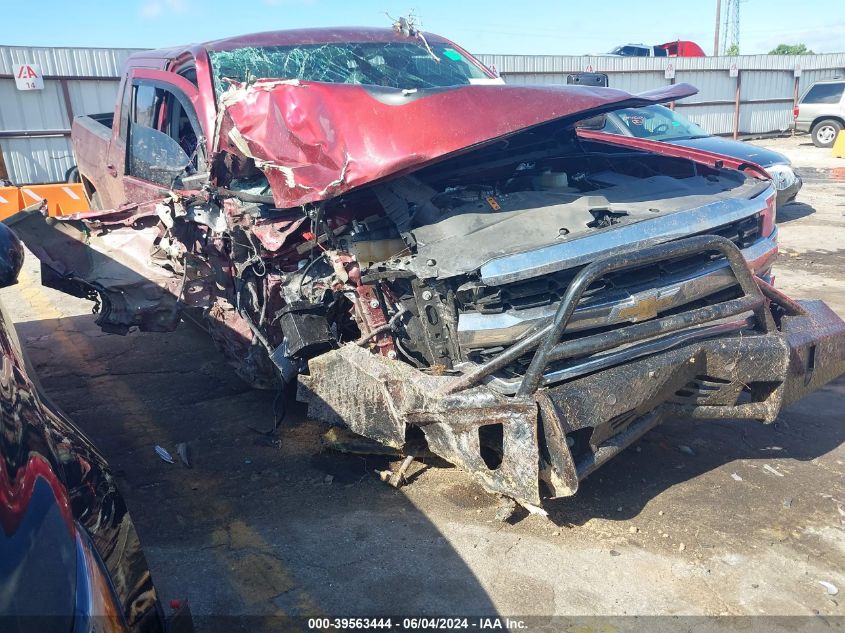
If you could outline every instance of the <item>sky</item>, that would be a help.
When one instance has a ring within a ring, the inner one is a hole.
[[[395,17],[415,13],[424,29],[452,39],[474,54],[571,54],[604,53],[618,45],[628,43],[656,44],[676,39],[694,40],[712,55],[716,0],[564,0],[550,1],[412,0],[411,5],[394,0],[114,0],[108,3],[91,0],[0,0],[0,17],[5,26],[0,44],[18,45],[156,48],[204,41],[250,32],[314,26],[390,26],[386,12]],[[780,43],[804,43],[816,52],[845,52],[845,0],[740,0],[740,52],[744,54],[766,53]]]

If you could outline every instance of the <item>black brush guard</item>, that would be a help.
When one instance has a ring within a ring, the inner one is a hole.
[[[300,399],[309,403],[309,416],[344,425],[358,433],[397,447],[404,445],[408,425],[422,429],[431,451],[474,475],[486,489],[534,506],[541,503],[540,480],[546,483],[550,497],[574,495],[581,480],[668,416],[687,418],[733,418],[773,422],[781,408],[845,372],[845,323],[821,301],[795,302],[753,275],[736,245],[721,236],[698,236],[600,258],[580,271],[567,290],[552,320],[491,360],[458,377],[428,375],[404,363],[372,354],[356,346],[345,346],[310,361],[311,377],[300,377]],[[562,341],[572,314],[587,289],[606,274],[707,251],[723,255],[738,282],[740,296],[667,316],[655,316],[653,306],[644,306],[638,322],[617,329]],[[535,350],[514,397],[504,395],[481,383],[495,381],[494,373],[531,354]],[[586,362],[601,359],[601,369],[550,384],[546,372],[552,364]],[[490,460],[490,440],[497,459]]]
[[[596,261],[582,269],[570,284],[552,320],[518,343],[449,386],[448,392],[452,393],[476,385],[486,377],[514,362],[536,346],[537,350],[517,390],[517,396],[527,396],[537,391],[544,372],[551,363],[577,357],[582,357],[687,328],[753,311],[760,332],[766,333],[775,330],[775,325],[764,296],[738,248],[729,240],[720,236],[705,235],[609,256]],[[609,273],[709,251],[718,251],[726,258],[744,296],[739,298],[602,333],[561,343],[566,327],[586,290],[594,283]]]

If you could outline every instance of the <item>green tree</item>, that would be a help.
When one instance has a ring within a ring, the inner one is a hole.
[[[737,43],[733,43],[725,50],[725,55],[730,56],[736,56],[740,54],[739,46]]]
[[[802,43],[797,44],[780,44],[769,52],[770,55],[801,55],[806,54],[808,55],[815,54],[812,50],[808,49],[806,45]]]

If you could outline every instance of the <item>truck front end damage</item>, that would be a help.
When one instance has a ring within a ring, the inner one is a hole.
[[[422,446],[472,474],[484,488],[535,508],[546,498],[576,494],[578,482],[666,417],[774,419],[781,408],[845,372],[845,324],[821,302],[795,303],[767,284],[777,249],[773,187],[750,167],[741,173],[726,160],[660,144],[660,152],[578,137],[573,122],[615,109],[680,98],[695,91],[684,84],[641,96],[608,89],[482,85],[416,91],[297,81],[262,81],[232,87],[221,96],[209,178],[200,191],[173,193],[164,200],[49,221],[31,213],[16,224],[46,268],[45,283],[102,301],[99,322],[110,331],[174,329],[181,315],[197,315],[244,379],[261,388],[299,379],[298,395],[313,417],[410,453]],[[485,113],[470,123],[466,113]]]
[[[667,417],[751,419],[771,424],[781,409],[845,372],[845,324],[821,301],[794,303],[751,272],[739,249],[725,237],[707,235],[602,257],[578,271],[552,318],[517,342],[480,363],[462,363],[442,375],[433,375],[349,344],[310,361],[310,375],[301,377],[299,397],[309,404],[309,415],[328,422],[344,424],[355,432],[401,448],[409,438],[411,428],[421,430],[431,451],[472,474],[487,490],[510,497],[529,507],[539,506],[543,498],[575,495],[580,481]],[[611,273],[633,272],[650,264],[706,253],[718,253],[727,261],[738,288],[737,296],[613,329],[598,328],[597,332],[575,337],[567,330],[586,291]]]

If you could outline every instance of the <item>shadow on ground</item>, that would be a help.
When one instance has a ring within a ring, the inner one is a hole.
[[[195,615],[256,615],[256,619],[243,621],[249,631],[276,627],[278,620],[259,621],[265,616],[294,615],[376,616],[382,614],[440,615],[447,613],[495,614],[495,608],[479,581],[429,519],[400,492],[377,480],[372,471],[385,465],[383,461],[358,458],[346,463],[318,454],[321,425],[306,422],[294,402],[276,435],[268,437],[248,429],[270,427],[275,393],[251,390],[242,384],[203,334],[184,325],[172,334],[134,333],[124,337],[100,333],[89,315],[69,318],[18,323],[18,331],[47,393],[99,447],[118,475],[163,599],[188,597]],[[154,445],[162,445],[176,458],[178,443],[188,443],[193,468],[163,462],[154,452]],[[200,630],[227,630],[234,622],[199,617]]]
[[[817,212],[813,206],[800,202],[793,201],[777,209],[777,220],[779,224],[785,223],[807,217]]]
[[[688,508],[720,508],[724,486],[744,486],[761,504],[766,496],[782,494],[785,487],[789,491],[784,499],[766,500],[776,507],[800,498],[805,509],[819,502],[819,493],[837,491],[819,491],[812,481],[782,473],[783,478],[763,467],[771,461],[788,459],[808,462],[828,453],[845,442],[845,426],[841,414],[845,399],[845,377],[841,377],[823,389],[784,411],[772,426],[750,421],[667,421],[646,435],[633,447],[625,451],[583,482],[576,496],[547,502],[546,508],[557,525],[581,525],[593,518],[626,520],[638,515],[654,498],[681,483],[740,460],[752,460],[753,480],[747,473],[742,481],[731,479],[712,487],[696,486],[696,499],[687,500]]]
[[[360,609],[361,613],[381,612],[396,605],[373,598],[385,583],[408,588],[399,605],[430,612],[462,603],[483,614],[493,610],[483,590],[428,519],[417,511],[403,494],[377,481],[374,472],[387,467],[386,459],[320,453],[321,424],[306,421],[299,404],[287,400],[288,413],[276,436],[267,437],[249,429],[271,427],[275,393],[252,390],[239,382],[202,333],[184,325],[173,334],[135,333],[125,337],[102,334],[87,315],[70,319],[21,323],[18,328],[49,394],[93,438],[125,482],[139,528],[147,546],[173,548],[173,578],[191,585],[195,562],[184,552],[218,548],[226,561],[239,558],[243,543],[227,532],[241,522],[255,532],[256,543],[288,570],[291,586],[307,588],[316,605],[330,613]],[[636,516],[649,501],[676,485],[736,460],[790,458],[807,462],[845,442],[845,429],[835,403],[845,403],[845,378],[783,413],[775,425],[739,421],[665,422],[584,482],[575,497],[547,502],[550,518],[559,525],[579,525],[595,517],[621,521]],[[274,604],[293,614],[306,610],[302,604],[291,604],[288,586],[263,579],[266,588],[254,594],[250,572],[245,569],[241,585],[199,594],[194,600],[207,610],[265,609]],[[188,442],[195,468],[167,465],[154,455],[153,445],[163,445],[174,454],[178,442]],[[694,505],[719,502],[717,489],[711,499],[694,499]],[[424,580],[410,581],[421,572]]]

